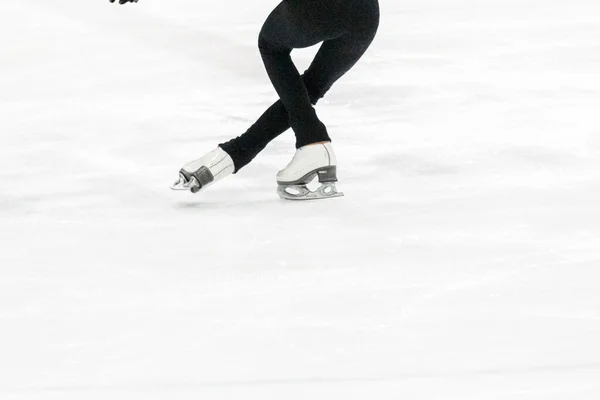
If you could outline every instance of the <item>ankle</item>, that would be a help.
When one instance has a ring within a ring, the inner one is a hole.
[[[332,143],[329,141],[320,141],[322,142],[317,142],[308,144],[305,146],[312,146],[322,144]]]

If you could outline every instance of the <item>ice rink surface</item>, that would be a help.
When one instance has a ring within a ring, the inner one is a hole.
[[[337,84],[317,109],[333,137],[340,164],[342,199],[300,203],[282,202],[275,193],[275,174],[293,155],[293,134],[285,133],[243,171],[196,196],[168,190],[181,165],[243,131],[276,99],[256,50],[257,31],[277,0],[210,2],[191,0],[145,0],[123,7],[105,1],[19,0],[0,2],[0,399],[23,400],[227,399],[598,400],[600,396],[600,3],[596,0],[381,0],[382,22],[378,38],[361,63]],[[301,70],[309,63],[314,49],[294,53]]]

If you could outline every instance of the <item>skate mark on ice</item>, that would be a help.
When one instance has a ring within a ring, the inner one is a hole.
[[[65,157],[74,159],[88,166],[88,168],[82,168],[82,171],[89,171],[90,167],[94,170],[103,172],[102,176],[98,178],[97,174],[93,174],[100,182],[114,187],[116,182],[123,182],[127,191],[121,191],[109,190],[105,194],[113,196],[116,200],[124,202],[130,197],[137,197],[138,201],[145,196],[134,194],[140,190],[152,195],[152,199],[157,195],[166,199],[172,198],[168,190],[162,188],[168,188],[168,184],[153,176],[146,167],[139,164],[129,159],[112,155],[108,150],[99,150],[92,152],[84,152],[74,147],[66,147],[61,150],[61,154]],[[145,184],[151,181],[151,185]],[[98,186],[97,190],[103,189]]]
[[[23,199],[15,196],[11,196],[0,194],[0,214],[5,213],[12,215],[16,213],[20,214],[27,213],[27,207],[24,207],[23,203]]]
[[[406,176],[420,176],[425,175],[429,176],[452,175],[460,173],[460,170],[456,164],[445,164],[411,154],[388,153],[388,154],[379,155],[365,162],[370,165],[382,165],[383,169],[388,171]]]
[[[425,292],[420,295],[418,299],[411,304],[406,304],[402,309],[402,314],[403,318],[411,318],[418,314],[418,310],[420,306],[432,300],[437,299],[457,293],[466,292],[503,281],[522,273],[533,268],[540,268],[559,265],[572,265],[573,261],[569,259],[541,262],[530,262],[516,267],[512,267],[508,270],[503,269],[506,263],[513,264],[518,260],[524,260],[531,257],[537,257],[556,254],[554,251],[549,251],[516,257],[508,257],[497,260],[495,263],[497,267],[489,272],[473,278],[453,282]]]
[[[550,148],[538,146],[514,146],[512,147],[503,149],[494,155],[498,155],[509,159],[510,165],[514,165],[514,161],[543,166],[563,166],[580,164],[582,160],[574,154],[568,152]]]
[[[62,385],[35,386],[4,389],[13,393],[66,392],[105,392],[128,391],[166,391],[211,388],[246,387],[301,385],[321,385],[345,383],[374,383],[393,382],[416,379],[426,379],[467,378],[472,376],[523,375],[545,373],[600,371],[600,362],[590,362],[588,363],[519,366],[475,369],[467,369],[455,371],[423,371],[402,373],[371,377],[359,376],[335,377],[314,377],[235,380],[218,380],[194,382],[145,382],[116,384]]]

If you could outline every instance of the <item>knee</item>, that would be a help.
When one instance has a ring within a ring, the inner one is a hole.
[[[286,47],[282,41],[283,33],[280,29],[282,25],[277,8],[266,20],[261,28],[258,38],[258,47],[261,53],[271,53],[283,51]]]
[[[258,47],[260,52],[263,53],[267,52],[267,53],[275,51],[276,45],[276,40],[275,42],[276,35],[274,35],[274,31],[272,25],[271,18],[268,18],[263,25],[259,33],[258,40]]]
[[[261,53],[263,53],[271,51],[272,47],[272,45],[270,41],[263,35],[262,30],[258,38],[258,48]]]
[[[274,55],[278,56],[291,54],[292,49],[286,46],[279,41],[270,34],[261,32],[258,39],[258,47],[259,51],[263,57],[266,55],[272,56]]]
[[[268,51],[272,51],[274,47],[274,41],[272,40],[272,36],[270,31],[266,23],[265,24],[260,31],[258,38],[258,47],[261,52]]]

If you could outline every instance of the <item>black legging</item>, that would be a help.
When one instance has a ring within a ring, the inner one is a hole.
[[[313,107],[341,76],[350,70],[361,57],[374,39],[379,23],[379,9],[378,0],[283,0],[267,18],[259,36],[259,49],[269,77],[280,98],[242,135],[219,146],[233,158],[236,172],[246,165],[276,137],[291,127],[295,131],[297,148],[313,143],[331,140],[323,123],[319,120]],[[320,42],[324,42],[307,71],[301,77],[290,56],[292,49],[312,46]]]

